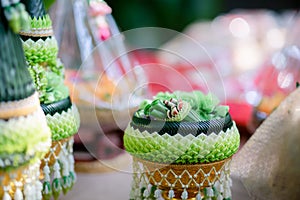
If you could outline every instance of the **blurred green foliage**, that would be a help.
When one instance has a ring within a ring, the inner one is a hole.
[[[124,1],[120,0],[106,0],[107,3],[112,7],[113,11],[113,15],[117,23],[123,31],[135,28],[142,27],[149,27],[149,26],[169,28],[174,30],[181,31],[185,27],[192,22],[196,20],[200,20],[211,19],[215,17],[220,13],[223,6],[222,4],[223,0],[128,0]]]
[[[55,1],[56,0],[42,0],[44,1],[45,9],[48,10]]]

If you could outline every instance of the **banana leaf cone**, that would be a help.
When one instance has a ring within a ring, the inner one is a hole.
[[[37,92],[35,90],[34,84],[27,67],[21,42],[19,36],[15,34],[11,26],[12,22],[7,20],[2,7],[3,0],[0,4],[0,36],[1,40],[0,47],[0,135],[0,198],[5,200],[10,199],[41,199],[42,184],[39,180],[39,167],[40,161],[49,150],[51,143],[51,136],[49,127],[47,125],[45,116],[41,108]]]
[[[49,16],[44,9],[44,5],[42,0],[24,0],[23,2],[31,18],[31,28],[25,32],[21,31],[20,34],[21,36],[26,59],[29,64],[29,70],[39,94],[39,96],[42,108],[47,117],[47,121],[52,133],[52,139],[55,141],[68,138],[77,133],[79,126],[79,115],[76,107],[70,100],[68,87],[64,83],[64,66],[57,56],[58,52],[58,46],[52,30],[52,22]],[[40,35],[41,31],[44,35]]]
[[[52,144],[51,149],[42,161],[41,167],[42,175],[42,179],[47,190],[43,192],[45,199],[53,196],[56,200],[60,196],[62,189],[65,194],[70,189],[75,180],[69,181],[69,175],[74,173],[73,142],[73,135],[78,132],[80,121],[79,114],[76,106],[71,101],[68,87],[64,83],[64,66],[58,57],[58,45],[56,39],[53,34],[52,22],[49,16],[45,10],[44,5],[42,0],[22,0],[30,16],[31,24],[31,29],[27,30],[22,30],[20,33],[25,54],[26,59],[29,65],[29,71],[35,83],[35,87],[38,91],[42,109],[46,115],[47,123],[51,131],[52,139]]]

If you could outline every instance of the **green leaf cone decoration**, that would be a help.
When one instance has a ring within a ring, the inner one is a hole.
[[[234,124],[231,129],[229,129],[225,132],[221,131],[220,133],[213,133],[209,135],[201,134],[195,137],[194,135],[181,136],[180,133],[174,136],[167,135],[169,134],[160,135],[156,133],[150,133],[146,131],[142,132],[135,130],[129,125],[125,131],[124,140],[124,145],[127,151],[131,154],[142,159],[148,160],[156,162],[169,163],[186,164],[205,163],[217,161],[225,159],[233,155],[238,150],[240,138],[238,130]]]
[[[18,36],[12,32],[9,28],[5,26],[6,22],[2,16],[2,9],[0,9],[0,35],[1,39],[0,46],[0,92],[0,102],[14,101],[26,98],[32,95],[35,91],[34,85],[27,69],[27,66],[24,58],[24,54],[21,42]]]
[[[23,47],[25,54],[26,59],[29,65],[34,65],[38,64],[42,65],[46,62],[55,72],[55,67],[60,67],[61,67],[61,62],[57,65],[59,66],[55,65],[57,64],[57,60],[58,48],[56,39],[53,37],[48,37],[48,38],[44,40],[40,39],[36,41],[34,41],[31,39],[29,39],[25,41],[23,41]],[[60,68],[56,69],[58,70],[58,71],[62,69]],[[61,71],[60,73],[57,74],[61,74]]]
[[[46,115],[48,126],[49,126],[52,133],[52,138],[54,141],[62,139],[67,138],[75,134],[78,130],[79,125],[80,123],[78,111],[75,105],[72,106],[72,107],[67,110],[67,112],[63,111],[61,114],[57,113],[56,114],[52,116],[48,114],[49,115]]]
[[[182,103],[182,107],[179,111],[178,109],[178,114],[167,119],[167,121],[198,121],[200,120],[197,113],[192,112],[191,107],[189,103],[183,101]]]
[[[177,91],[173,93],[166,92],[162,92],[158,93],[154,98],[156,102],[158,100],[163,101],[173,99],[181,100],[189,103],[191,108],[191,112],[190,115],[191,119],[186,119],[186,121],[194,120],[195,121],[199,120],[202,121],[210,120],[216,118],[220,118],[225,117],[228,112],[229,108],[228,106],[218,105],[219,101],[216,96],[215,96],[210,93],[206,95],[199,91],[187,92]],[[140,109],[144,109],[148,101],[144,101],[140,106]],[[181,121],[180,119],[176,119],[177,121]]]
[[[43,200],[50,200],[52,196],[52,191],[50,182],[45,181],[43,184],[43,191],[42,189]]]
[[[62,181],[62,189],[64,194],[65,194],[70,190],[71,186],[71,177],[67,176],[63,176]]]
[[[57,200],[59,196],[62,191],[62,187],[61,180],[60,178],[55,178],[52,183],[52,190],[54,199]]]
[[[76,176],[74,172],[71,171],[69,176],[70,178],[71,183],[70,188],[71,190],[76,180]]]
[[[31,28],[36,29],[51,29],[52,27],[52,22],[48,14],[41,17],[37,18],[36,17],[30,18],[30,22]]]

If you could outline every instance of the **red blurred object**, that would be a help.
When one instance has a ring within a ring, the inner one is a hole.
[[[103,39],[103,41],[109,38],[111,34],[109,28],[107,27],[99,27],[98,30],[99,39],[100,37],[102,41]]]
[[[229,112],[232,118],[236,123],[237,124],[242,126],[246,126],[248,123],[251,117],[253,108],[250,104],[248,104],[245,102],[227,102],[227,104],[230,108]]]
[[[155,53],[148,51],[134,51],[135,56],[147,75],[149,85],[149,91],[152,96],[159,92],[164,91],[171,91],[180,90],[187,91],[198,90],[205,91],[204,87],[196,80],[191,78],[191,74],[195,74],[195,66],[187,64],[173,65],[172,66],[157,59]],[[199,66],[204,66],[209,68],[211,64],[209,63],[200,63]]]

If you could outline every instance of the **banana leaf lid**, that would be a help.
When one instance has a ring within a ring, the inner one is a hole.
[[[24,99],[30,96],[35,92],[35,88],[33,82],[26,65],[24,54],[21,41],[18,35],[14,34],[10,28],[9,28],[2,9],[0,9],[0,39],[1,37],[0,50],[0,102],[4,102],[15,101],[19,100]]]

